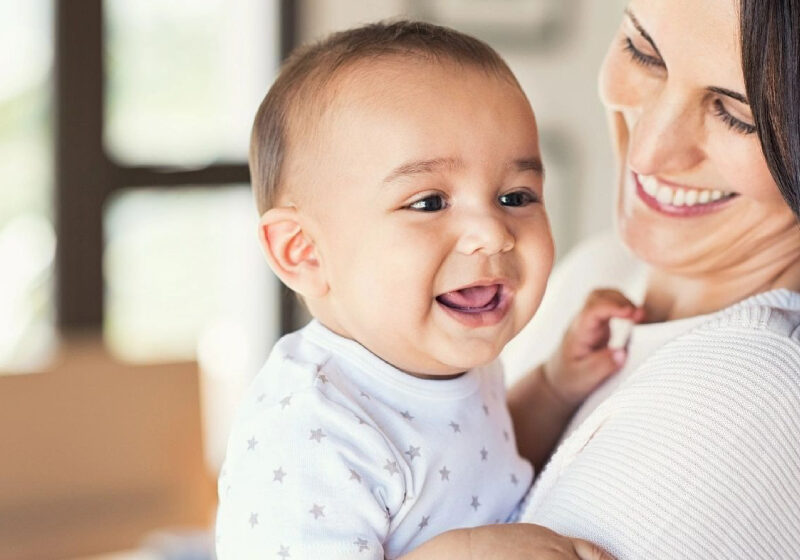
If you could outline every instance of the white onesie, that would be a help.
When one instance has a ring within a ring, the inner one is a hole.
[[[308,326],[281,339],[248,390],[234,423],[218,487],[220,502],[217,518],[217,553],[219,560],[280,559],[396,558],[446,530],[507,521],[511,517],[532,482],[532,465],[518,455],[511,420],[506,404],[502,369],[497,361],[450,380],[419,379],[394,368],[356,342],[336,335],[314,320]]]

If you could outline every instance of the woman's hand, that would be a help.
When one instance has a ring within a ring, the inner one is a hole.
[[[593,291],[588,297],[582,310],[569,327],[559,348],[544,365],[544,376],[551,389],[566,405],[574,407],[582,401],[603,381],[622,367],[627,357],[626,350],[622,348],[614,349],[608,347],[611,332],[610,323],[611,318],[628,319],[637,324],[645,319],[644,309],[636,306],[618,290],[604,289]]]
[[[429,541],[402,558],[402,560],[538,560],[614,560],[612,556],[590,542],[563,536],[539,525],[518,523],[514,524],[481,526],[469,529],[461,529],[447,532]]]

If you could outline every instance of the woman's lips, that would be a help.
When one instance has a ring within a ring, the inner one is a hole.
[[[631,171],[637,195],[648,207],[658,212],[674,217],[693,217],[709,214],[721,210],[739,195],[716,190],[708,190],[687,188],[660,181],[654,177],[643,176]]]
[[[436,302],[443,311],[458,322],[470,328],[488,326],[499,323],[506,315],[510,307],[512,294],[508,287],[501,283],[473,285],[443,294],[436,297]]]

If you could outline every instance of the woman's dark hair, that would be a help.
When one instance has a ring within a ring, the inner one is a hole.
[[[740,0],[740,16],[742,59],[746,91],[769,169],[783,196],[796,215],[800,219],[800,0]]]

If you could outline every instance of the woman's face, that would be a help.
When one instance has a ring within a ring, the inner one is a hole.
[[[659,269],[693,277],[712,274],[740,275],[776,257],[776,252],[795,254],[800,245],[795,219],[768,170],[746,98],[741,61],[736,0],[632,0],[609,49],[600,74],[600,93],[609,113],[612,136],[617,152],[620,172],[617,210],[618,226],[624,242],[642,259]]]

